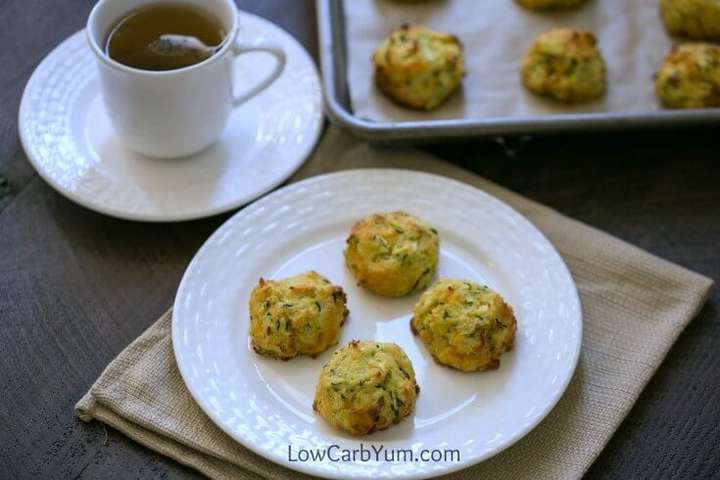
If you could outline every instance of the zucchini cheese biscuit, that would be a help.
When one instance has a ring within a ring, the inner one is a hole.
[[[661,16],[666,28],[671,35],[685,36],[695,39],[705,39],[720,38],[720,0],[661,0],[660,5]]]
[[[394,343],[382,343],[370,341],[354,341],[337,350],[326,365],[322,368],[316,390],[313,408],[331,425],[355,435],[363,435],[395,425],[413,412],[419,389],[411,362],[402,349]]]
[[[373,54],[375,83],[381,91],[400,104],[417,109],[430,110],[438,106],[458,88],[465,73],[461,42],[454,36],[446,33],[433,31],[424,27],[404,25],[393,30],[388,38],[383,41]]]
[[[255,351],[260,354],[286,360],[302,354],[314,357],[338,342],[341,327],[347,317],[346,296],[341,287],[332,285],[330,281],[313,271],[275,281],[261,279],[252,292],[249,300],[251,342]]]
[[[516,0],[517,3],[530,10],[539,11],[552,10],[569,9],[574,8],[586,2],[586,0]]]
[[[499,294],[486,287],[472,282],[448,279],[441,279],[424,292],[414,307],[414,315],[411,321],[411,329],[424,343],[436,362],[464,371],[480,371],[498,368],[501,354],[512,349],[516,330],[516,321],[512,309]]]
[[[389,213],[371,215],[360,220],[352,227],[344,253],[347,266],[357,280],[358,285],[380,295],[395,297],[405,295],[415,290],[425,288],[433,277],[437,269],[439,250],[439,239],[437,231],[425,222],[405,212],[398,211]]]
[[[550,97],[568,103],[578,103],[592,100],[602,97],[606,88],[606,68],[594,35],[590,32],[564,28],[549,31],[539,35],[523,58],[521,68],[521,76],[524,86],[533,93]]]
[[[720,47],[712,44],[692,43],[675,47],[665,60],[656,75],[655,84],[655,91],[657,96],[667,108],[695,108],[720,107]]]

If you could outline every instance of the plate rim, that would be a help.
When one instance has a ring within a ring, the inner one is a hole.
[[[252,452],[275,464],[291,470],[324,478],[336,478],[329,472],[314,468],[312,463],[292,463],[283,458],[270,456],[268,452],[236,436],[234,431],[226,429],[214,413],[203,401],[200,393],[193,390],[187,376],[189,372],[182,366],[178,346],[181,339],[174,312],[180,309],[181,293],[185,290],[189,272],[197,260],[224,227],[243,215],[247,215],[249,209],[259,208],[276,197],[284,194],[287,188],[300,188],[310,183],[334,177],[360,175],[364,172],[381,172],[385,174],[413,175],[431,177],[467,188],[477,190],[505,206],[525,222],[551,247],[550,254],[557,256],[560,266],[569,279],[573,294],[571,300],[575,304],[578,315],[577,328],[578,341],[572,353],[572,367],[562,384],[545,408],[533,421],[520,430],[511,440],[489,454],[477,458],[465,463],[449,464],[440,471],[413,472],[409,474],[393,474],[390,478],[397,478],[421,480],[439,475],[445,475],[470,468],[503,452],[525,437],[540,424],[557,405],[565,393],[576,372],[582,347],[584,318],[582,308],[582,304],[575,281],[567,265],[555,246],[539,228],[523,214],[503,200],[480,188],[452,178],[437,174],[416,170],[397,168],[370,167],[343,170],[316,175],[288,185],[276,190],[234,214],[224,222],[206,239],[188,264],[180,281],[173,304],[173,313],[171,324],[171,339],[175,360],[184,383],[194,401],[213,423],[235,441]],[[347,478],[371,478],[366,475],[355,475]]]
[[[245,205],[275,189],[293,175],[307,160],[313,153],[324,130],[325,119],[323,113],[322,89],[317,65],[306,49],[297,39],[281,26],[258,15],[238,9],[241,21],[245,18],[251,18],[281,31],[300,47],[303,55],[310,65],[318,84],[318,111],[317,120],[308,129],[310,140],[286,174],[279,176],[264,189],[259,190],[253,194],[246,195],[224,205],[202,210],[189,214],[176,213],[156,214],[135,213],[94,203],[69,189],[64,188],[56,179],[45,170],[31,142],[26,136],[25,113],[29,108],[31,86],[38,81],[38,71],[49,63],[52,58],[80,36],[85,37],[85,28],[80,29],[66,37],[39,61],[25,85],[18,110],[18,128],[21,145],[31,165],[41,178],[58,193],[72,202],[97,213],[125,220],[155,223],[165,223],[196,220],[210,217],[234,210]]]

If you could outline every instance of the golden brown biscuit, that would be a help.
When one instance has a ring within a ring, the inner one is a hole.
[[[705,39],[720,38],[720,1],[716,0],[661,0],[660,5],[661,16],[668,32],[673,35],[684,36],[696,39]]]
[[[672,50],[656,74],[655,85],[656,96],[660,99],[664,106],[671,108],[697,108],[720,107],[720,47],[712,44],[692,43],[678,46]]]
[[[399,103],[417,109],[429,110],[438,106],[459,87],[464,73],[462,46],[456,37],[446,33],[438,32],[419,26],[409,26],[405,25],[392,31],[389,37],[382,42],[373,55],[375,83],[381,91]]]
[[[530,10],[537,11],[568,9],[577,7],[586,2],[586,0],[516,0],[518,4]]]
[[[522,82],[528,90],[537,94],[551,97],[567,103],[585,102],[602,97],[606,88],[606,69],[595,38],[591,32],[563,28],[548,31],[538,36],[523,58],[521,69]]]
[[[480,371],[497,368],[502,354],[512,349],[516,330],[516,321],[512,309],[500,295],[485,286],[481,286],[473,282],[447,279],[441,279],[423,293],[414,307],[414,315],[411,321],[411,328],[414,334],[418,335],[438,363],[464,371]]]
[[[391,425],[396,424],[412,413],[419,390],[412,364],[402,349],[394,343],[383,343],[368,341],[354,341],[333,353],[328,363],[323,367],[318,381],[313,407],[329,424],[355,435],[362,435],[387,428]]]
[[[437,231],[425,222],[407,213],[399,211],[388,213],[371,215],[360,220],[353,226],[347,241],[347,247],[344,253],[347,266],[356,278],[359,285],[377,294],[394,297],[404,295],[428,285],[436,272],[439,252],[439,239]]]
[[[313,271],[275,281],[261,279],[251,294],[249,305],[251,326],[250,331],[252,345],[256,353],[286,360],[302,354],[314,357],[338,342],[341,327],[347,317],[346,296],[341,287],[332,285],[330,281]]]

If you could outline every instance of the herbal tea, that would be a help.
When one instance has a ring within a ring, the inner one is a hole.
[[[118,21],[107,36],[105,48],[109,57],[125,65],[139,69],[159,71],[182,68],[201,62],[214,54],[222,43],[226,33],[220,21],[200,7],[174,3],[161,3],[140,8],[130,13]]]

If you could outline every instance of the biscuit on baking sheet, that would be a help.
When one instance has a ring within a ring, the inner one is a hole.
[[[301,355],[316,356],[338,342],[341,327],[347,317],[346,296],[341,287],[335,285],[314,271],[311,271],[280,280],[261,280],[251,293],[249,305],[251,326],[250,331],[251,343],[257,353],[285,360]]]
[[[404,25],[393,30],[388,38],[381,43],[372,56],[374,67],[374,80],[378,88],[385,94],[400,104],[417,109],[428,110],[434,109],[449,97],[460,85],[465,71],[463,57],[462,46],[457,37],[450,34],[435,31],[419,26]]]
[[[421,295],[414,307],[411,329],[424,343],[436,362],[464,371],[481,371],[498,368],[502,354],[512,349],[516,330],[516,320],[512,309],[500,295],[487,287],[468,281],[445,279],[440,279]]]
[[[655,83],[655,94],[666,108],[697,108],[720,107],[720,46],[704,43],[690,43],[675,47],[667,57],[656,74]]]
[[[661,16],[666,28],[671,35],[683,36],[695,39],[705,39],[720,38],[720,0],[660,0],[660,7]]]
[[[346,241],[347,245],[344,254],[347,266],[357,280],[358,285],[376,294],[393,297],[402,296],[427,286],[436,273],[439,254],[439,237],[437,231],[424,221],[405,212],[398,211],[367,216],[355,223]]]
[[[355,435],[365,435],[398,423],[413,412],[419,389],[412,364],[402,349],[397,344],[368,341],[354,341],[337,350],[321,371],[312,408],[333,426]]]
[[[516,0],[516,2],[527,9],[536,11],[553,10],[568,9],[577,7],[586,2],[586,0]]]
[[[530,91],[539,95],[548,96],[560,101],[571,103],[587,102],[602,97],[606,89],[606,68],[593,33],[569,28],[560,28],[548,31],[539,35],[524,56],[521,67],[521,76],[524,86]]]

